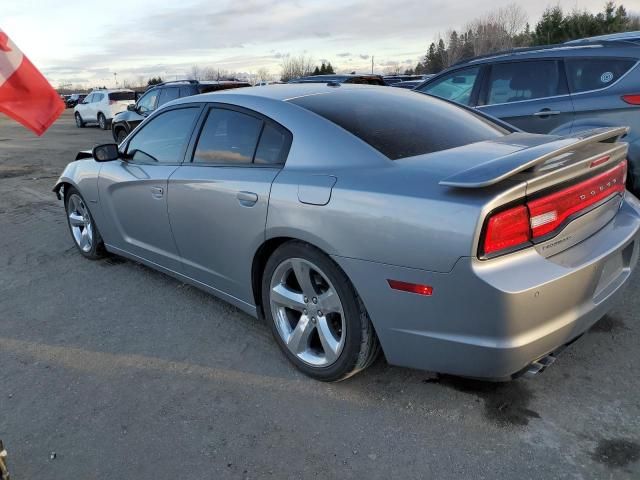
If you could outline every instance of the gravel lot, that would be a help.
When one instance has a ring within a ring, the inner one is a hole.
[[[110,141],[112,135],[96,128],[76,129],[70,110],[40,139],[3,117],[0,123],[0,436],[8,450],[12,479],[102,479],[359,478],[640,478],[640,277],[636,273],[621,305],[566,351],[551,368],[538,377],[499,384],[435,377],[427,373],[391,367],[381,358],[371,369],[343,383],[327,385],[305,378],[288,364],[263,324],[203,292],[140,265],[114,257],[93,263],[77,254],[67,230],[63,208],[51,191],[56,177],[79,150]]]

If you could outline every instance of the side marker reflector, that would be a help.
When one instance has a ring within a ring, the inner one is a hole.
[[[433,287],[428,285],[417,284],[411,283],[388,279],[388,283],[391,288],[395,290],[403,291],[417,294],[425,296],[431,296],[433,293]]]

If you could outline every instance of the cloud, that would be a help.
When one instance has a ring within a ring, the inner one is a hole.
[[[370,58],[370,55],[368,54],[359,54],[358,57],[364,60],[366,60]]]
[[[353,56],[352,55],[350,52],[345,52],[343,53],[337,53],[336,56],[341,58]]]

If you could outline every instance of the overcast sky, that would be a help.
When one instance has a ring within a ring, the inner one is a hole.
[[[568,10],[576,7],[594,11],[602,9],[605,0],[497,0],[490,2],[475,0],[176,0],[127,0],[116,2],[84,0],[2,0],[0,26],[57,87],[62,81],[76,84],[112,86],[116,71],[120,80],[161,75],[165,78],[184,77],[194,64],[250,73],[264,66],[277,76],[282,55],[306,53],[318,61],[327,59],[340,70],[370,71],[372,54],[379,72],[392,63],[415,64],[439,32],[459,27],[492,9],[515,3],[522,6],[533,25],[547,4],[559,4]],[[640,0],[624,0],[623,4],[633,11],[640,11]]]

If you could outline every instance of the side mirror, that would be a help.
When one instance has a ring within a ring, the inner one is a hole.
[[[106,162],[116,160],[120,158],[120,153],[118,149],[118,145],[114,143],[110,144],[104,144],[96,146],[92,149],[92,153],[93,157],[96,162]]]
[[[128,105],[127,106],[127,110],[132,111],[136,111],[136,105],[134,104],[130,104]]]

